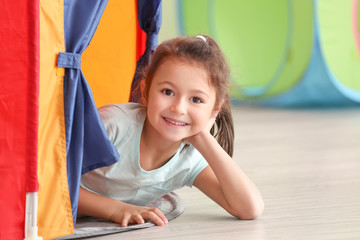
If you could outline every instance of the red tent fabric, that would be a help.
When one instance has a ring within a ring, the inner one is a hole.
[[[39,2],[28,0],[15,1],[11,0],[4,0],[0,9],[0,173],[1,177],[0,186],[0,210],[1,214],[0,223],[0,239],[24,239],[25,196],[27,191],[34,192],[38,190],[37,177],[37,161],[38,97],[39,59]]]

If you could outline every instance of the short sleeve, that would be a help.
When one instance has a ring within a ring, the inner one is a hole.
[[[119,152],[125,142],[127,142],[134,134],[139,132],[139,129],[142,129],[145,117],[145,114],[143,105],[135,103],[123,103],[121,104],[111,104],[103,106],[99,108],[99,114],[101,118],[106,131],[108,135],[109,139]]]
[[[193,186],[193,183],[198,175],[208,166],[208,164],[204,157],[192,146],[189,146],[188,149],[185,150],[191,159],[191,161],[193,164],[193,165],[186,179],[185,185],[191,187]]]
[[[99,113],[105,128],[108,135],[109,139],[117,149],[119,145],[122,141],[125,136],[127,136],[128,131],[131,130],[128,126],[131,124],[128,116],[119,105],[106,105],[100,108],[99,109]]]

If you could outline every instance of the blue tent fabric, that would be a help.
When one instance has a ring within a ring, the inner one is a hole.
[[[148,63],[152,53],[155,49],[158,43],[158,35],[160,30],[161,22],[162,11],[161,0],[138,0],[137,3],[138,15],[138,19],[140,27],[147,35],[146,44],[146,48],[144,53],[137,62],[135,74],[132,82],[131,89],[132,95],[131,93],[129,101],[134,102],[138,102],[140,98],[140,93],[137,91],[135,91],[139,82],[141,78],[141,73],[143,69]]]
[[[158,41],[158,34],[160,29],[161,23],[161,13],[162,11],[161,0],[151,0],[153,1],[145,0],[138,0],[137,2],[138,16],[139,24],[142,30],[147,34],[146,47],[151,50],[153,50],[156,48]]]
[[[90,0],[86,1],[76,0],[64,0],[64,21],[65,43],[66,53],[60,53],[58,60],[58,67],[65,67],[64,86],[65,123],[66,133],[67,159],[67,172],[74,224],[76,223],[79,190],[81,175],[96,168],[109,165],[114,163],[119,159],[119,155],[115,148],[109,140],[107,134],[103,125],[93,98],[91,90],[80,68],[81,64],[81,55],[89,44],[95,32],[108,0]]]

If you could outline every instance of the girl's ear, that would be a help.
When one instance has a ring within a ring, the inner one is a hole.
[[[218,104],[214,109],[211,116],[212,118],[216,118],[221,109],[222,106],[224,102],[224,100],[221,100],[219,104],[218,102]]]

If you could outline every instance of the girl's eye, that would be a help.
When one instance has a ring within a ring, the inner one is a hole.
[[[172,90],[168,89],[164,89],[163,91],[162,89],[162,93],[168,96],[173,96],[174,94]]]
[[[203,103],[202,99],[198,97],[193,97],[192,96],[191,101],[198,104]]]

